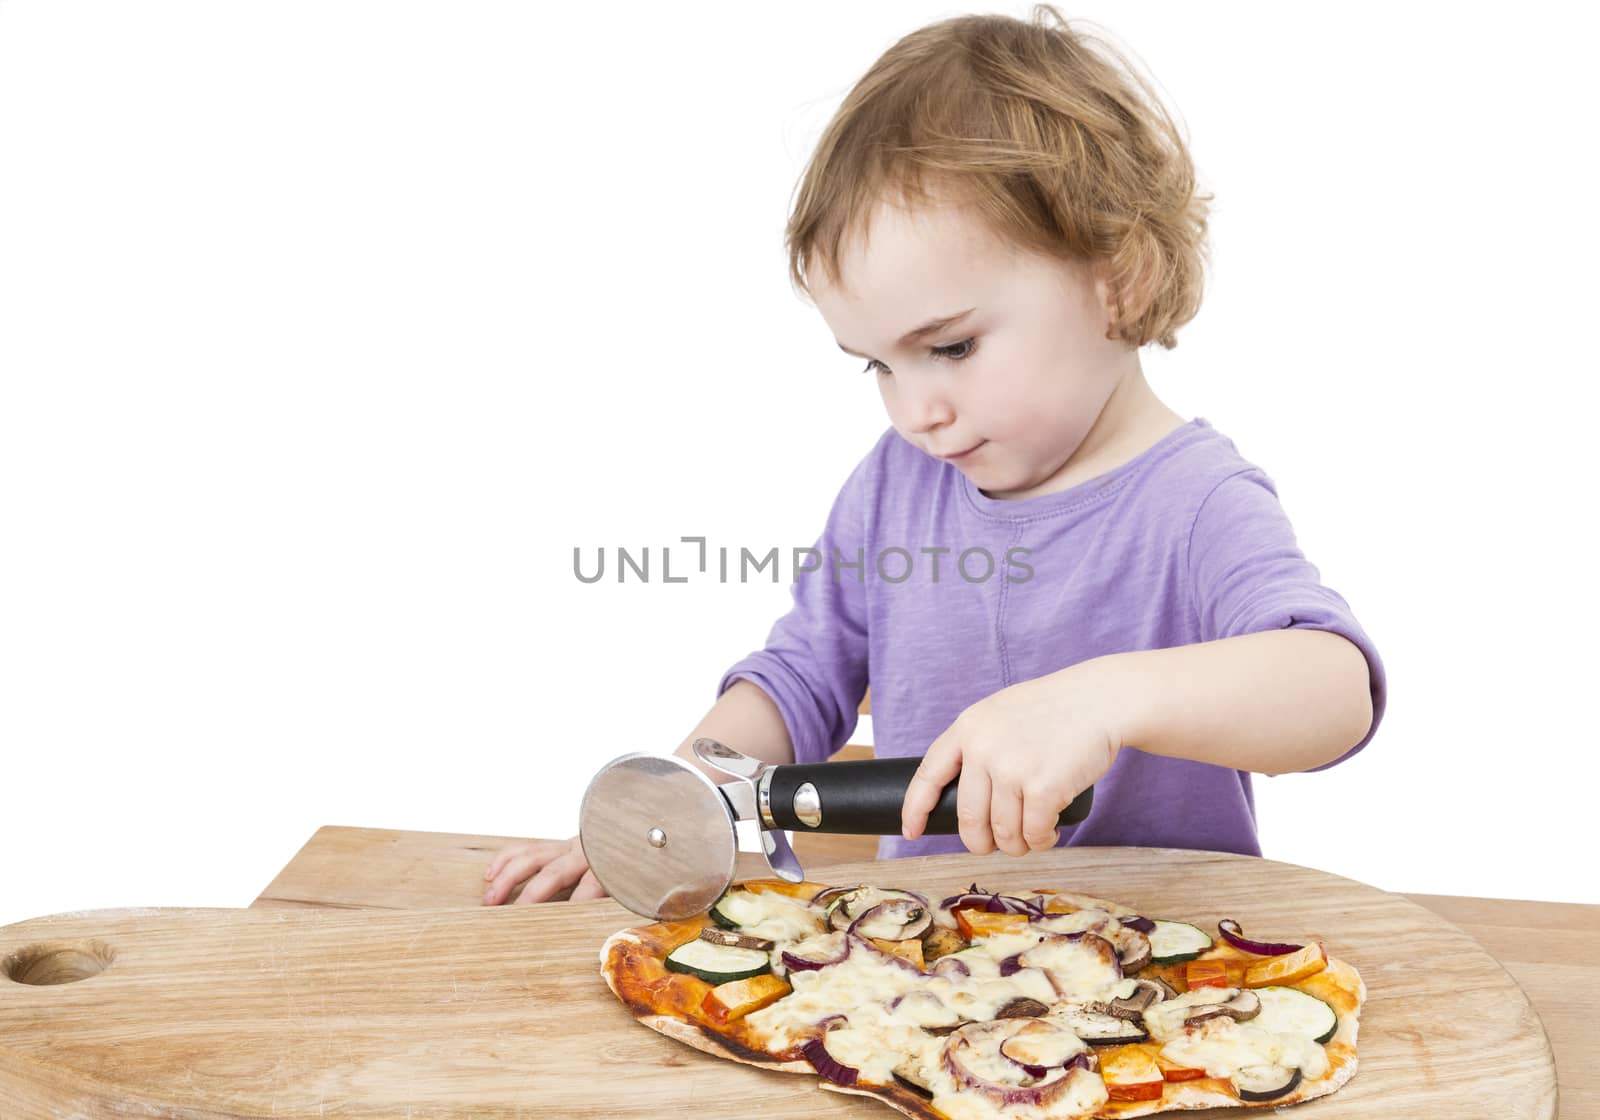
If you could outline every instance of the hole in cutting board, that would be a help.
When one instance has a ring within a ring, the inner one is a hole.
[[[115,958],[115,952],[103,942],[93,940],[80,942],[61,942],[43,943],[23,948],[10,955],[3,964],[5,975],[15,982],[32,985],[59,985],[87,979],[99,974],[111,965]]]

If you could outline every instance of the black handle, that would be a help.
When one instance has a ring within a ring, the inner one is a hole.
[[[770,812],[778,829],[819,833],[888,835],[901,833],[901,809],[907,789],[922,759],[915,757],[856,760],[815,764],[789,764],[773,767],[770,784]],[[958,779],[945,786],[924,830],[924,835],[951,835],[959,833],[956,812]],[[796,792],[808,782],[815,789],[822,816],[816,825],[807,824],[796,815]],[[1093,785],[1079,794],[1059,815],[1057,827],[1079,823],[1089,815],[1093,800]]]

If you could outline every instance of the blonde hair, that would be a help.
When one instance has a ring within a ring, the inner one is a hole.
[[[853,229],[865,236],[874,204],[894,194],[910,203],[933,201],[940,192],[973,205],[991,231],[1021,249],[1103,268],[1115,309],[1106,336],[1138,347],[1152,341],[1172,350],[1177,329],[1194,317],[1201,301],[1209,195],[1195,194],[1195,172],[1184,138],[1150,86],[1114,48],[1074,29],[1051,4],[1035,4],[1032,23],[1001,15],[968,15],[947,19],[913,31],[891,46],[853,87],[826,127],[803,174],[785,234],[791,284],[809,296],[808,278],[817,268],[837,283],[841,243]],[[1089,48],[1092,42],[1104,47],[1106,58]]]

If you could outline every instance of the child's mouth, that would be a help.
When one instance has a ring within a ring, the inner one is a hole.
[[[946,461],[953,462],[965,460],[982,447],[986,445],[987,441],[981,441],[980,443],[958,453],[939,457]]]

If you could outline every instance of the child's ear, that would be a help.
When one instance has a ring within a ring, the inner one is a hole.
[[[1107,329],[1101,332],[1105,338],[1115,338],[1114,329],[1120,322],[1125,329],[1129,318],[1144,314],[1149,296],[1139,285],[1137,276],[1130,284],[1130,291],[1120,290],[1110,276],[1110,258],[1097,258],[1090,262],[1090,277],[1094,287],[1094,300],[1101,311],[1101,321]]]
[[[1109,261],[1105,258],[1098,258],[1090,262],[1090,274],[1097,304],[1101,308],[1103,321],[1108,332],[1117,319],[1119,310],[1117,294],[1109,278]]]

